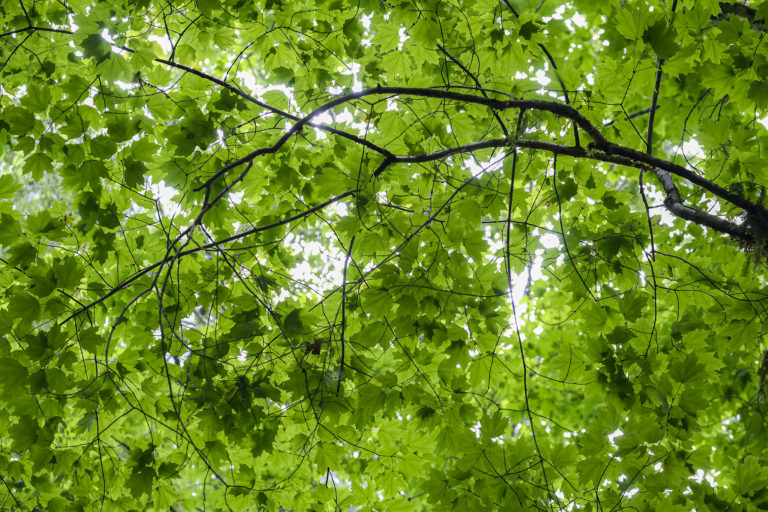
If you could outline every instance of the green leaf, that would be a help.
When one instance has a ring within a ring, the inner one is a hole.
[[[25,174],[29,174],[32,178],[37,180],[41,179],[44,173],[48,172],[52,172],[52,160],[47,154],[36,152],[29,157],[26,161],[23,170]]]
[[[56,281],[58,287],[68,290],[78,286],[85,274],[85,269],[82,268],[77,258],[69,256],[58,262],[54,263],[53,267],[53,271]]]
[[[32,417],[26,416],[22,416],[10,430],[13,441],[13,447],[15,451],[22,452],[32,448],[38,441],[38,424]]]
[[[101,135],[90,140],[92,154],[103,160],[109,159],[117,150],[117,145],[113,139],[105,135]]]
[[[22,104],[33,112],[45,112],[48,108],[50,106],[52,97],[49,88],[38,84],[30,84],[27,90],[27,94],[22,98]]]
[[[18,390],[23,387],[28,375],[28,370],[15,359],[10,357],[2,357],[0,360],[0,372],[4,377],[0,382],[0,386],[9,391]]]
[[[77,172],[77,179],[83,183],[88,185],[92,191],[98,190],[101,183],[101,178],[106,177],[107,173],[105,165],[101,161],[92,159],[90,160],[86,160],[79,168]]]
[[[527,21],[520,26],[519,33],[523,39],[530,40],[534,34],[536,34],[540,29],[539,24],[532,20],[531,21]]]
[[[111,52],[111,47],[99,34],[93,33],[84,38],[80,43],[83,50],[83,54],[85,58],[95,58],[96,62],[102,62],[110,56]]]
[[[124,175],[125,184],[129,187],[135,188],[144,184],[144,177],[148,170],[146,166],[141,161],[129,160],[125,162]]]
[[[508,421],[500,411],[495,411],[492,416],[484,415],[481,424],[481,431],[485,439],[490,439],[504,434],[508,428]]]
[[[629,8],[617,10],[616,17],[617,22],[616,29],[625,37],[630,40],[637,40],[643,35],[647,25],[647,17],[642,11]]]
[[[3,109],[3,119],[2,121],[5,127],[11,134],[22,135],[26,135],[31,131],[35,124],[35,118],[28,110],[14,106],[10,106]]]
[[[152,495],[154,480],[155,482],[155,471],[150,467],[137,467],[133,469],[130,478],[125,482],[133,497],[139,498],[144,494],[149,496]]]
[[[723,121],[718,122],[713,120],[706,119],[702,122],[700,131],[697,135],[697,139],[707,148],[713,149],[718,147],[727,141],[730,134],[730,127],[728,123]]]
[[[758,107],[764,108],[768,106],[768,85],[763,81],[758,80],[750,82],[749,93],[749,98],[753,100]]]
[[[103,74],[104,78],[113,81],[127,79],[131,74],[131,69],[127,60],[123,56],[116,53],[109,53],[105,59],[96,59],[101,63],[98,67],[99,71]]]
[[[698,362],[698,357],[693,353],[689,353],[684,360],[678,360],[671,365],[670,374],[674,379],[680,382],[687,382],[692,380],[701,375],[704,371],[704,366]]]
[[[395,49],[400,43],[400,27],[394,24],[383,24],[377,28],[376,33],[371,41],[376,44],[380,45],[382,53]]]
[[[105,339],[99,334],[96,327],[91,327],[82,330],[79,337],[79,343],[81,348],[92,354],[101,354],[106,343]]]
[[[643,40],[651,46],[655,54],[661,59],[667,60],[674,55],[678,50],[676,39],[677,35],[673,25],[664,20],[658,20],[652,25],[646,28],[643,34]]]
[[[22,234],[21,226],[16,218],[6,213],[0,214],[0,246],[5,246],[7,247],[14,243]]]
[[[0,176],[0,199],[7,199],[12,198],[17,191],[21,188],[21,185],[17,183],[13,176],[7,174]]]
[[[574,180],[568,175],[563,176],[561,175],[562,184],[558,185],[558,193],[562,201],[567,201],[571,198],[575,196],[578,190],[578,186]]]

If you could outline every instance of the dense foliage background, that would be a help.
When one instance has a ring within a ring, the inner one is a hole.
[[[540,510],[768,510],[766,406],[768,287],[766,280],[768,101],[767,2],[661,1],[417,0],[242,1],[10,0],[0,3],[0,291],[0,507],[4,510]]]

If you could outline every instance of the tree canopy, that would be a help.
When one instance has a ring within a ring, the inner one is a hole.
[[[768,509],[767,383],[768,125],[768,2],[667,1],[401,0],[10,0],[0,3],[0,401],[0,509],[33,511],[352,510],[731,511]]]

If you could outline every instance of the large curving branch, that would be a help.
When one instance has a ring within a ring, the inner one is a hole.
[[[669,211],[675,215],[746,241],[754,241],[747,227],[684,205],[670,174],[683,178],[744,211],[754,218],[768,221],[768,210],[680,165],[631,148],[610,142],[593,123],[572,106],[552,101],[533,99],[502,100],[441,89],[379,86],[335,98],[303,117],[272,146],[258,149],[223,167],[207,180],[198,190],[209,187],[229,171],[262,155],[276,152],[290,138],[297,133],[314,118],[342,104],[373,95],[388,95],[443,99],[486,106],[495,112],[513,109],[548,112],[571,121],[589,134],[593,141],[585,148],[578,146],[567,146],[544,141],[520,140],[510,137],[477,142],[422,155],[400,156],[388,152],[372,176],[379,177],[390,165],[398,163],[416,163],[436,160],[460,153],[467,153],[483,149],[506,146],[514,146],[547,151],[552,153],[580,158],[588,158],[652,171],[661,184],[666,196],[665,205]]]
[[[610,144],[596,127],[591,123],[577,110],[569,105],[543,100],[502,100],[435,88],[391,87],[376,86],[378,87],[367,89],[338,97],[322,105],[296,122],[273,146],[258,149],[225,166],[218,171],[195,191],[207,188],[230,170],[242,165],[263,154],[274,153],[290,138],[301,131],[304,126],[309,125],[312,119],[340,105],[372,95],[383,95],[406,96],[452,100],[485,106],[497,111],[503,111],[513,109],[521,109],[539,111],[546,111],[571,120],[585,130],[600,147]],[[385,150],[385,161],[394,161],[398,157]]]

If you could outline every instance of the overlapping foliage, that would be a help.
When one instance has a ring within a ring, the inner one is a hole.
[[[661,1],[319,1],[8,0],[0,3],[0,137],[4,151],[0,190],[0,336],[0,498],[3,510],[613,510],[752,510],[768,508],[765,361],[768,291],[765,268],[768,215],[765,209],[768,48],[764,41],[768,2]]]

